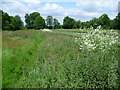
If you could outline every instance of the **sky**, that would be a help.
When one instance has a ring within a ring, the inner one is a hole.
[[[2,0],[2,2],[0,4],[0,9],[1,9],[5,12],[12,16],[19,15],[24,22],[25,18],[24,17],[26,13],[31,14],[29,13],[35,12],[39,12],[41,16],[42,16],[45,20],[48,15],[54,16],[53,17],[58,19],[61,24],[62,24],[63,20],[65,16],[70,16],[70,17],[75,19],[76,20],[84,21],[88,21],[95,17],[99,17],[103,14],[109,14],[107,15],[111,18],[109,19],[114,19],[116,16],[118,12],[118,3],[120,0]]]

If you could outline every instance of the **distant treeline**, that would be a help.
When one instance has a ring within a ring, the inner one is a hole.
[[[45,19],[41,16],[39,12],[35,12],[28,14],[25,15],[25,21],[26,25],[24,25],[22,20],[21,19],[19,15],[11,16],[9,16],[9,14],[5,12],[2,11],[4,10],[0,10],[0,12],[2,15],[2,30],[14,30],[12,31],[16,30],[29,29],[44,29],[42,28],[57,29],[61,28],[68,29],[73,29],[82,28],[80,29],[87,28],[92,28],[96,29],[99,26],[101,26],[101,28],[106,29],[116,29],[120,30],[120,13],[118,13],[118,15],[114,18],[116,19],[110,20],[110,19],[107,14],[104,14],[102,15],[98,18],[93,18],[92,20],[84,22],[78,21],[77,21],[74,19],[68,16],[64,17],[63,21],[63,25],[60,25],[59,21],[55,18],[54,18],[51,16],[47,16],[47,18]]]

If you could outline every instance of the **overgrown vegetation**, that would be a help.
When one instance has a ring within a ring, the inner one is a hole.
[[[68,88],[117,88],[118,86],[118,79],[119,81],[118,74],[118,60],[117,47],[119,43],[117,41],[117,37],[92,34],[78,34],[81,38],[73,38],[50,32],[32,31],[17,31],[15,32],[3,32],[3,47],[4,45],[3,52],[3,87],[12,87],[19,88],[17,87],[25,88],[29,87],[30,88],[57,88],[61,87]],[[78,35],[77,34],[70,34],[74,36]],[[94,31],[98,33],[100,32],[98,31]],[[66,32],[68,33],[66,34],[70,33],[72,32]],[[61,32],[59,33],[63,33],[65,32]]]
[[[0,29],[0,90],[2,87],[2,33]]]
[[[17,83],[22,76],[24,74],[28,72],[33,66],[36,60],[36,53],[38,46],[41,42],[42,39],[43,41],[43,36],[38,36],[37,32],[31,31],[18,31],[16,32],[3,32],[3,47],[2,58],[3,56],[2,62],[3,60],[2,65],[3,65],[2,68],[2,72],[3,70],[2,75],[3,77],[2,82],[2,86],[7,88],[10,87],[15,87],[15,83]]]
[[[0,9],[0,16],[1,14],[0,20],[1,22],[0,31],[3,30],[3,33],[0,32],[0,39],[3,43],[0,43],[0,56],[2,59],[0,62],[1,66],[0,77],[0,81],[2,81],[2,87],[5,88],[61,88],[59,87],[66,88],[120,88],[120,67],[118,59],[119,59],[118,54],[119,54],[120,44],[119,38],[120,34],[120,11],[114,19],[110,19],[107,14],[103,14],[97,18],[95,17],[88,21],[81,21],[83,18],[84,20],[100,13],[94,13],[88,12],[92,9],[98,10],[94,8],[91,8],[87,10],[86,6],[90,5],[85,4],[84,10],[80,11],[78,9],[79,4],[75,3],[77,12],[72,12],[69,10],[76,10],[72,7],[68,8],[63,8],[65,4],[56,4],[52,3],[50,4],[46,2],[43,4],[41,4],[39,9],[33,10],[38,6],[37,2],[32,1],[32,2],[25,1],[25,3],[20,3],[16,2],[12,5],[16,6],[17,3],[17,8],[12,8],[12,12],[19,11],[19,5],[22,6],[21,4],[28,5],[30,9],[21,10],[25,8],[24,7],[20,10],[19,14],[23,15],[22,13],[26,11],[29,13],[26,13],[24,17],[25,21],[25,25],[19,15],[11,16],[6,12]],[[33,9],[31,8],[35,8],[31,11],[37,11],[35,10],[44,11],[46,12],[32,12],[27,10]],[[63,23],[60,23],[58,19],[63,19]],[[31,6],[33,2],[37,6],[31,7]],[[50,15],[46,16],[46,14],[51,14],[56,17]],[[47,17],[44,18],[40,15],[44,15]],[[62,17],[65,15],[71,15],[69,16]],[[98,11],[102,12],[102,8]],[[80,17],[76,14],[81,14]],[[69,5],[74,5],[73,3]],[[15,14],[14,12],[10,14]],[[55,14],[52,12],[55,11]],[[8,11],[10,10],[5,9]]]

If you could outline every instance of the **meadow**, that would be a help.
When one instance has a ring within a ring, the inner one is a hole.
[[[118,32],[113,30],[103,30],[97,29],[95,30],[87,29],[83,31],[88,31],[93,32],[92,34],[83,33],[65,32],[63,31],[65,30],[58,31],[52,30],[49,32],[50,31],[32,30],[8,31],[3,31],[2,36],[2,41],[3,39],[2,46],[2,87],[5,88],[60,88],[58,87],[67,88],[116,88],[119,86],[118,61],[118,48],[119,44],[118,40],[119,36],[113,36],[118,34]],[[101,33],[109,33],[113,35],[109,36],[111,35],[101,35]],[[68,36],[70,35],[73,36],[77,36],[77,38]],[[79,31],[79,29],[74,30],[72,29],[74,31]],[[64,34],[66,35],[61,35]]]

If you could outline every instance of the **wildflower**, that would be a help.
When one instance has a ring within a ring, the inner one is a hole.
[[[93,49],[98,48],[102,50],[103,50],[103,53],[107,48],[108,50],[108,47],[116,43],[118,43],[117,39],[119,38],[117,37],[106,35],[99,35],[102,33],[108,33],[108,31],[104,30],[98,30],[102,27],[100,25],[98,28],[93,31],[92,35],[90,34],[80,34],[82,35],[82,39],[84,40],[80,41],[82,43],[78,44],[80,45],[80,48],[82,47],[81,46],[85,46],[83,47],[82,48],[85,49],[83,48],[88,48],[90,50],[95,50]],[[109,31],[109,33],[114,34],[112,33],[116,33],[118,32]],[[100,34],[95,34],[96,32]],[[76,42],[80,39],[78,39],[76,38],[77,41]]]

